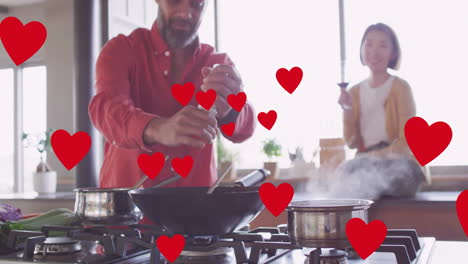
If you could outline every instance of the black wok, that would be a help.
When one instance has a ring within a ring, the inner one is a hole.
[[[258,169],[235,183],[233,187],[217,187],[212,194],[207,194],[209,187],[187,187],[131,190],[129,193],[132,200],[143,213],[147,217],[156,224],[160,224],[174,234],[183,234],[192,236],[213,235],[220,235],[233,232],[243,227],[252,221],[264,208],[264,206],[259,195],[259,188],[251,186],[264,181],[266,177],[270,174],[268,170]]]

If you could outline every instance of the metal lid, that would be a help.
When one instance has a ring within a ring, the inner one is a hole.
[[[89,188],[77,188],[73,190],[76,192],[91,193],[96,192],[100,193],[105,192],[127,192],[133,189],[129,188],[103,188],[91,187]]]
[[[332,211],[355,210],[359,210],[368,209],[374,202],[370,200],[356,199],[319,199],[317,200],[313,200],[299,201],[291,202],[289,206],[288,205],[288,210],[295,211]]]

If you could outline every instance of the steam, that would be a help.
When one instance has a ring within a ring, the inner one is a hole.
[[[344,162],[337,169],[325,168],[321,167],[318,173],[314,175],[310,175],[311,180],[308,184],[306,188],[312,199],[318,199],[322,198],[329,199],[365,199],[374,200],[379,199],[382,195],[397,197],[413,196],[418,191],[420,186],[424,179],[424,175],[421,169],[414,161],[404,157],[395,155],[383,158],[368,156],[356,157],[355,159]]]

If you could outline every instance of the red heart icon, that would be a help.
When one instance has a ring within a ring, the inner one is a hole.
[[[161,254],[170,262],[174,262],[179,256],[183,250],[185,246],[185,238],[181,235],[177,234],[170,238],[167,236],[163,235],[157,238],[156,243],[157,246]]]
[[[433,160],[445,150],[451,141],[452,137],[452,131],[449,125],[443,122],[439,122],[433,123],[430,127],[423,118],[417,117],[413,117],[406,122],[405,127],[405,136],[409,147],[422,167]]]
[[[51,145],[56,156],[67,169],[70,170],[76,166],[87,154],[91,146],[92,141],[90,136],[86,132],[80,131],[71,136],[67,131],[63,130],[57,130],[52,134],[51,139]]]
[[[247,99],[246,94],[243,92],[239,92],[237,95],[233,94],[228,95],[227,100],[229,104],[232,108],[238,112],[240,112],[245,104]]]
[[[194,161],[192,157],[190,156],[186,156],[183,158],[174,158],[171,163],[173,168],[180,176],[184,177],[184,178],[188,176],[193,166]]]
[[[387,234],[387,227],[382,221],[378,220],[371,221],[368,225],[362,219],[358,218],[352,218],[347,222],[346,227],[346,231],[348,239],[351,244],[355,250],[362,259],[365,259],[377,250],[383,242]]]
[[[266,129],[271,130],[271,129],[275,123],[277,118],[277,114],[276,111],[272,110],[271,109],[268,113],[260,112],[258,115],[258,119],[259,121]]]
[[[264,204],[267,209],[276,217],[280,215],[284,211],[291,201],[294,195],[294,190],[292,186],[288,183],[283,183],[276,187],[271,183],[265,183],[261,185],[259,191],[260,197]]]
[[[468,236],[468,190],[464,190],[464,191],[460,193],[457,199],[456,203],[456,207],[459,221],[466,235]]]
[[[162,153],[158,152],[157,152],[152,155],[151,155],[144,153],[140,154],[137,161],[140,169],[151,179],[154,179],[160,172],[164,166],[165,161],[165,157]]]
[[[188,82],[183,85],[178,84],[174,84],[171,89],[171,92],[173,96],[178,102],[184,106],[186,106],[190,101],[192,97],[195,90],[193,83],[189,82]]]
[[[210,110],[214,103],[217,95],[216,91],[212,89],[209,89],[209,90],[205,92],[201,91],[198,91],[196,95],[196,99],[199,104],[208,111]]]
[[[224,131],[222,132],[228,136],[232,136],[234,132],[235,128],[235,124],[234,122],[230,122],[232,123],[225,124],[221,126],[221,130]]]
[[[47,37],[47,31],[45,27],[41,22],[33,21],[23,26],[21,21],[14,17],[7,17],[2,21],[1,25],[0,37],[6,51],[17,66],[21,64],[33,56],[43,45]]]
[[[284,68],[279,68],[281,69],[277,70],[276,75],[277,80],[284,89],[291,94],[293,93],[300,83],[302,79],[303,75],[302,69],[298,67],[294,67],[289,71]]]

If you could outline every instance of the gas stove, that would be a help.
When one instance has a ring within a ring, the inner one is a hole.
[[[388,230],[387,238],[378,250],[365,261],[359,258],[356,253],[349,249],[302,248],[289,242],[286,225],[281,225],[273,228],[259,228],[252,230],[245,229],[231,234],[220,236],[186,237],[185,249],[174,263],[207,264],[248,264],[267,263],[284,264],[288,263],[321,264],[395,263],[400,264],[427,264],[435,238],[419,238],[415,230]],[[44,226],[40,232],[18,231],[11,231],[8,241],[11,252],[0,255],[0,263],[80,263],[93,264],[97,263],[160,264],[168,264],[155,245],[155,240],[162,235],[173,236],[168,231],[156,226],[140,225],[133,225],[124,228],[120,228],[100,226],[96,227],[78,227]]]

